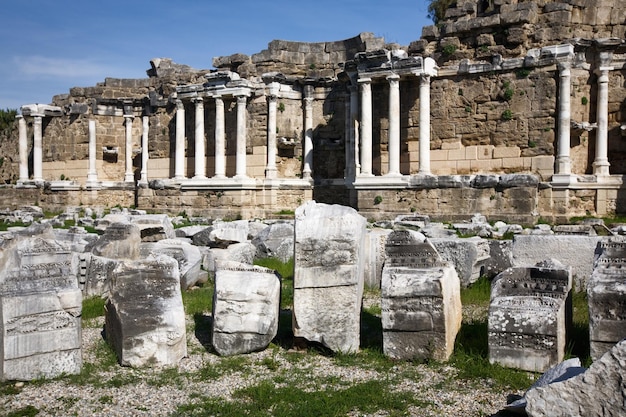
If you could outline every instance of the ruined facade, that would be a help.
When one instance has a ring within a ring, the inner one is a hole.
[[[197,70],[162,59],[154,59],[146,79],[129,80],[109,79],[93,87],[71,89],[69,94],[54,96],[51,105],[24,105],[14,137],[15,151],[5,157],[15,172],[5,173],[7,185],[1,205],[36,204],[53,209],[64,205],[131,205],[150,210],[221,216],[262,216],[294,208],[307,199],[351,205],[372,219],[392,213],[414,211],[437,217],[466,218],[479,211],[493,218],[532,222],[539,217],[560,221],[572,216],[609,214],[626,211],[622,182],[626,169],[626,7],[618,1],[539,1],[494,0],[488,1],[457,1],[439,25],[423,27],[421,38],[404,48],[366,33],[345,41],[314,43],[271,41],[267,49],[251,56],[239,54],[214,59],[215,70]]]

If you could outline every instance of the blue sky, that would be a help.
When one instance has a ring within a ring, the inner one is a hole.
[[[11,0],[3,3],[0,22],[0,108],[17,108],[28,103],[49,103],[53,95],[67,93],[73,86],[92,86],[108,77],[121,78],[145,78],[150,60],[157,57],[167,57],[199,69],[212,69],[212,57],[240,53],[251,54],[264,50],[272,39],[311,42],[335,41],[353,37],[362,32],[372,32],[388,41],[406,45],[420,37],[422,26],[433,24],[427,17],[427,0],[317,0],[306,2],[295,1],[225,0],[211,1],[173,0],[108,0],[104,1],[76,0],[30,0],[26,2]]]

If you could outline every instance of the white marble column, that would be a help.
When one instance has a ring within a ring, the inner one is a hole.
[[[400,176],[400,96],[399,83],[400,77],[396,74],[392,74],[387,77],[389,84],[389,114],[388,143],[388,176]]]
[[[97,153],[96,130],[96,121],[92,119],[88,120],[89,150],[89,159],[88,168],[87,183],[92,184],[98,181],[96,162]]]
[[[194,98],[195,108],[195,170],[194,179],[206,179],[206,155],[205,151],[206,145],[204,119],[204,103],[201,97]]]
[[[37,182],[43,182],[43,177],[42,144],[42,121],[43,115],[39,114],[34,114],[34,123],[33,128],[34,132],[33,149],[33,180]]]
[[[237,103],[237,108],[236,153],[236,163],[235,178],[247,178],[246,169],[246,164],[247,160],[246,155],[247,127],[247,119],[246,115],[247,111],[246,107],[247,101],[247,95],[236,95]]]
[[[361,105],[360,136],[360,142],[361,146],[360,159],[361,166],[360,171],[360,176],[373,176],[372,171],[372,105],[371,82],[371,78],[364,78],[358,80],[361,87]]]
[[[417,173],[424,175],[431,175],[430,162],[430,75],[420,75],[419,98],[419,172]]]
[[[610,163],[608,161],[608,92],[609,73],[610,67],[600,67],[598,77],[597,110],[596,151],[596,155],[593,164],[593,174],[599,176],[608,176]]]
[[[568,175],[571,174],[570,143],[571,104],[571,76],[570,63],[561,63],[559,66],[559,100],[558,107],[559,111],[558,116],[558,142],[556,162],[556,174]]]
[[[145,115],[142,118],[142,136],[141,141],[142,159],[140,177],[139,184],[146,185],[148,184],[148,169],[149,151],[148,147],[149,127],[149,116]]]
[[[273,179],[277,177],[276,154],[277,156],[277,134],[276,130],[277,124],[277,96],[271,93],[267,97],[268,112],[267,127],[267,164],[265,172],[266,178]]]
[[[176,100],[176,130],[175,153],[175,166],[174,179],[180,180],[185,178],[185,109],[182,100]]]
[[[17,116],[18,121],[19,143],[18,149],[19,157],[19,182],[28,181],[29,177],[28,166],[28,142],[26,121],[22,115]]]
[[[313,97],[304,97],[304,139],[303,158],[304,162],[302,175],[303,179],[309,179],[312,177],[313,155]]]
[[[222,97],[216,95],[215,100],[215,173],[214,178],[225,178],[225,127],[224,104]]]
[[[351,144],[351,149],[353,157],[353,178],[360,174],[359,142],[359,94],[357,85],[352,85],[350,88],[350,116],[351,124],[350,128]]]
[[[344,179],[353,178],[354,166],[354,161],[353,154],[352,150],[353,146],[351,130],[351,119],[350,96],[346,95],[344,103],[344,158],[345,162],[344,169]]]
[[[132,132],[132,127],[134,116],[130,115],[124,115],[125,123],[125,171],[124,182],[134,182],[134,178],[132,160],[133,153]]]

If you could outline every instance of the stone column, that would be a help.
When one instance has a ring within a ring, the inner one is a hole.
[[[148,185],[148,168],[149,152],[148,148],[149,126],[149,116],[145,115],[142,118],[142,137],[141,141],[142,157],[141,170],[139,183],[143,185]]]
[[[130,115],[124,115],[125,123],[125,173],[124,182],[134,182],[134,178],[132,162],[133,147],[132,138],[132,127],[134,116]]]
[[[200,96],[194,99],[195,107],[195,170],[194,179],[206,179],[206,161],[205,150],[206,144],[204,122],[204,107],[203,100]]]
[[[608,91],[609,71],[612,67],[600,67],[598,77],[597,110],[596,151],[596,155],[593,164],[593,174],[599,176],[608,176],[610,163],[608,161]]]
[[[43,114],[34,114],[34,124],[33,128],[34,132],[33,155],[33,180],[37,182],[43,182],[42,164],[43,166],[42,157],[42,122]]]
[[[96,121],[92,119],[88,120],[89,149],[89,161],[88,168],[87,183],[93,183],[98,181],[96,163],[97,146],[96,137]]]
[[[225,128],[224,107],[224,103],[222,97],[216,95],[215,100],[215,173],[214,178],[225,178]]]
[[[313,97],[304,97],[304,147],[303,151],[304,155],[304,162],[302,176],[303,174],[303,179],[310,179],[312,176],[313,154]]]
[[[18,151],[19,153],[19,182],[28,181],[29,177],[28,168],[28,147],[27,128],[25,119],[21,114],[17,116],[18,121],[19,143]]]
[[[237,120],[236,153],[236,178],[246,178],[246,146],[247,134],[246,123],[247,125],[246,111],[247,95],[237,95]]]
[[[392,176],[400,176],[400,96],[399,83],[400,77],[396,74],[392,74],[387,77],[389,84],[389,117],[388,140],[388,171],[387,175]]]
[[[556,174],[571,174],[570,143],[571,104],[571,76],[570,63],[561,63],[559,66],[559,114],[558,118],[559,122],[558,129],[558,145],[556,163]]]
[[[185,109],[182,100],[176,100],[176,131],[175,154],[175,168],[174,179],[180,180],[185,178]]]
[[[358,80],[361,87],[361,101],[360,142],[361,146],[360,161],[361,165],[360,170],[360,176],[373,176],[372,171],[372,106],[371,83],[371,78],[364,78]]]
[[[353,173],[352,177],[357,177],[360,173],[359,143],[359,123],[358,119],[359,111],[359,97],[358,86],[352,85],[350,88],[350,119],[351,123],[350,127],[351,145],[351,150],[354,160]]]
[[[265,172],[266,178],[273,179],[277,177],[276,157],[277,151],[277,135],[276,131],[277,123],[277,96],[271,92],[267,97],[268,110],[267,131],[267,164]]]
[[[353,178],[354,166],[354,159],[352,150],[353,146],[353,139],[351,131],[352,122],[351,119],[350,96],[346,95],[344,103],[344,121],[345,119],[344,128],[345,160],[344,175],[344,179]]]
[[[420,76],[419,99],[419,103],[420,107],[419,112],[419,174],[426,175],[431,175],[430,164],[430,75],[424,74]]]

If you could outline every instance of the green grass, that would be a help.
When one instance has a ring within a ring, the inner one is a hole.
[[[342,416],[352,412],[359,415],[385,410],[387,416],[400,416],[407,415],[409,406],[414,405],[426,404],[411,393],[391,390],[389,381],[375,380],[355,384],[345,389],[323,389],[311,391],[291,385],[276,387],[273,382],[267,380],[242,389],[236,390],[233,394],[234,399],[230,401],[215,398],[201,397],[201,401],[193,404],[186,404],[178,407],[175,416],[240,416],[244,415],[254,417],[258,416],[309,417]]]
[[[105,314],[104,308],[106,301],[104,298],[97,296],[92,297],[84,298],[82,304],[82,318],[83,322],[102,316]]]
[[[470,286],[461,290],[461,299],[462,305],[471,305],[469,304],[489,306],[490,297],[491,283],[489,279],[485,277],[481,277]]]
[[[21,408],[10,412],[5,416],[8,417],[24,417],[35,416],[40,413],[39,412],[40,410],[35,407],[31,405],[27,405],[27,406]]]
[[[211,284],[182,292],[183,303],[186,314],[192,316],[206,314],[210,314],[212,309],[213,287]]]

